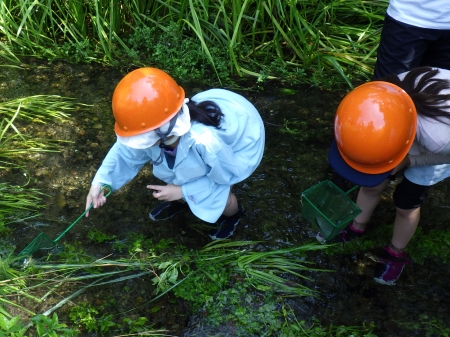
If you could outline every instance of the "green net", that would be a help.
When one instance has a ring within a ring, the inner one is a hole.
[[[301,212],[303,217],[318,228],[326,240],[330,240],[338,234],[359,214],[361,213],[361,209],[353,202],[345,192],[340,189],[329,180],[325,180],[302,193],[302,203]]]
[[[92,203],[85,211],[54,240],[50,239],[45,233],[41,233],[29,244],[17,255],[20,256],[29,256],[33,255],[33,257],[43,256],[49,253],[49,251],[55,249],[55,248],[62,249],[62,246],[60,246],[56,243],[87,213],[93,206]],[[106,189],[107,193],[103,196],[108,197],[112,193],[112,189],[110,185],[104,185],[100,188],[100,193]]]
[[[37,258],[46,255],[52,250],[59,247],[57,243],[51,239],[44,233],[41,233],[27,245],[17,256],[30,256],[32,255]]]

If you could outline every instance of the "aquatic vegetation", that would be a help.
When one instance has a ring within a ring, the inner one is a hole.
[[[0,103],[0,166],[1,172],[0,177],[4,176],[10,169],[18,169],[23,171],[26,181],[21,187],[7,182],[0,182],[0,233],[7,230],[5,225],[39,215],[38,210],[43,207],[42,199],[45,195],[35,188],[27,187],[30,177],[26,169],[26,162],[32,154],[47,152],[58,152],[63,141],[36,137],[24,132],[23,126],[28,122],[44,124],[51,121],[58,120],[64,121],[69,117],[68,112],[78,109],[81,105],[77,104],[70,99],[58,96],[48,95],[29,96]]]
[[[310,266],[303,256],[305,252],[324,248],[318,245],[307,245],[289,249],[260,252],[254,250],[259,242],[236,242],[226,241],[212,242],[199,251],[189,250],[182,246],[175,246],[168,241],[163,241],[158,248],[162,253],[156,254],[155,248],[147,249],[152,243],[147,241],[134,255],[116,260],[100,259],[82,263],[58,263],[58,255],[49,256],[47,261],[29,259],[21,273],[11,275],[2,284],[7,286],[10,298],[25,294],[31,299],[29,304],[38,303],[47,300],[47,309],[39,314],[47,318],[41,318],[39,322],[43,322],[50,316],[63,306],[74,302],[82,293],[93,288],[106,289],[133,280],[144,278],[152,279],[154,286],[154,296],[151,303],[171,292],[176,296],[191,302],[193,307],[199,308],[210,300],[214,295],[223,291],[234,281],[233,289],[252,288],[255,293],[270,291],[284,297],[289,296],[313,296],[315,292],[302,284],[302,280],[310,280],[302,273],[314,271],[321,271]],[[96,332],[103,335],[115,329],[120,329],[124,327],[123,319],[118,321],[117,313],[113,318],[110,311],[117,305],[107,302],[95,307],[83,301],[70,311],[71,320],[80,328]],[[49,302],[51,294],[63,288],[66,296],[55,303],[55,299]],[[37,317],[33,311],[27,308],[28,304],[24,303],[18,307],[24,314],[24,319],[28,316]],[[126,327],[134,326],[137,328],[138,324],[127,321]],[[68,254],[77,255],[76,250]],[[12,286],[20,282],[20,287]],[[63,325],[54,325],[62,329]],[[129,244],[136,245],[131,240]]]
[[[201,321],[202,326],[208,327],[233,326],[235,336],[274,336],[287,337],[294,336],[302,337],[317,336],[328,337],[343,336],[366,337],[377,337],[373,332],[374,328],[373,324],[358,326],[335,326],[323,327],[315,316],[304,320],[298,319],[294,311],[281,296],[277,296],[270,292],[258,293],[252,292],[248,285],[244,284],[239,287],[228,288],[218,292],[206,303],[198,314],[203,317]]]
[[[101,243],[108,240],[112,240],[116,237],[113,235],[108,235],[96,229],[90,229],[88,233],[88,238],[98,243]]]
[[[180,60],[188,60],[182,67],[193,71],[189,79],[202,80],[201,71],[206,71],[219,82],[226,82],[234,77],[254,77],[259,82],[278,78],[288,84],[299,83],[309,83],[322,86],[330,86],[339,82],[352,87],[352,81],[370,78],[375,60],[380,30],[388,1],[382,0],[368,2],[359,0],[345,1],[264,1],[234,0],[230,1],[178,0],[150,2],[141,0],[121,1],[119,5],[108,0],[76,1],[48,0],[44,2],[28,0],[4,0],[0,7],[0,19],[3,24],[0,37],[0,57],[10,62],[18,62],[20,56],[29,55],[51,59],[62,58],[80,62],[98,62],[112,64],[156,65],[175,75]],[[202,60],[200,72],[193,66],[198,60]],[[166,60],[158,56],[164,50],[168,50]],[[171,64],[166,61],[173,58],[175,63]],[[153,43],[142,44],[144,39]]]
[[[18,99],[11,101],[0,103],[0,111],[2,115],[0,123],[0,161],[2,168],[15,167],[23,167],[10,161],[13,158],[22,158],[26,155],[35,152],[40,152],[57,151],[59,142],[48,139],[41,139],[25,135],[20,130],[16,124],[21,118],[43,123],[47,120],[54,118],[65,118],[68,116],[61,111],[60,100],[58,96],[56,106],[52,107],[52,101],[54,97],[37,96],[24,99]]]
[[[12,161],[12,159],[16,160],[23,158],[32,153],[41,152],[55,152],[59,150],[63,141],[36,137],[36,135],[29,135],[21,130],[22,125],[27,122],[39,123],[44,124],[48,122],[57,120],[64,121],[69,117],[68,113],[81,107],[83,104],[74,103],[72,99],[53,95],[38,95],[28,97],[20,98],[4,102],[0,102],[0,162],[1,168],[16,167],[24,167]]]
[[[70,308],[69,313],[69,317],[71,322],[78,326],[80,330],[97,333],[100,335],[108,335],[108,332],[119,331],[126,331],[130,334],[135,334],[150,335],[159,336],[159,333],[167,332],[152,328],[146,317],[140,317],[134,318],[126,317],[116,323],[117,320],[109,313],[117,305],[116,300],[111,299],[106,303],[96,307],[92,306],[86,302],[82,302]]]
[[[13,120],[17,117],[35,122],[44,123],[53,120],[58,120],[62,121],[67,119],[69,117],[69,113],[76,110],[81,104],[73,102],[73,99],[54,95],[35,95],[21,98],[18,98],[0,103],[0,111],[3,116],[9,116]]]
[[[168,334],[167,330],[157,329],[143,317],[137,317],[133,312],[141,305],[145,305],[151,313],[157,313],[161,307],[155,303],[170,294],[189,303],[191,312],[201,318],[202,326],[232,326],[237,336],[257,335],[262,336],[346,336],[375,337],[373,325],[323,327],[315,317],[298,319],[286,300],[293,296],[315,296],[315,292],[304,285],[314,282],[310,278],[313,272],[327,272],[310,265],[305,257],[307,253],[318,249],[326,251],[332,247],[315,244],[280,250],[263,250],[260,242],[241,242],[223,241],[213,242],[198,250],[188,250],[184,246],[175,244],[174,239],[166,239],[154,243],[141,234],[133,233],[123,243],[124,256],[115,260],[97,259],[69,245],[61,254],[49,256],[47,260],[31,260],[27,266],[14,274],[5,274],[5,280],[0,285],[3,292],[7,291],[10,299],[26,296],[30,301],[4,302],[3,314],[9,322],[12,318],[5,309],[10,305],[15,305],[22,313],[20,320],[13,320],[21,327],[30,331],[37,328],[35,321],[38,314],[32,310],[36,303],[41,304],[46,303],[44,311],[39,313],[44,330],[52,327],[44,322],[57,312],[64,320],[59,319],[53,326],[61,329],[58,335],[67,337],[77,330],[95,333],[99,336],[107,336],[112,334],[141,333],[160,335]],[[124,293],[136,292],[128,285],[139,279],[150,288],[153,279],[153,295],[150,300],[130,303],[131,308],[122,305],[119,311],[116,297],[109,299],[101,295],[112,292],[118,294],[118,288]],[[101,293],[97,300],[87,302],[82,295],[94,289]],[[58,312],[69,305],[69,319]],[[75,261],[82,256],[84,261],[68,263],[63,261]],[[53,295],[63,291],[64,298]],[[8,269],[11,261],[4,261]],[[25,325],[28,316],[31,324]]]
[[[37,211],[45,206],[42,202],[43,193],[36,189],[10,185],[9,183],[0,183],[0,234],[4,234],[9,232],[9,228],[6,226],[12,223],[24,220],[38,215]]]

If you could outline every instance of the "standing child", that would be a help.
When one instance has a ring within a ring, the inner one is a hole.
[[[450,71],[436,68],[421,67],[399,75],[391,75],[383,80],[366,83],[354,89],[342,100],[336,112],[334,129],[335,137],[329,152],[329,161],[334,170],[345,179],[360,186],[356,204],[363,210],[346,229],[346,240],[366,234],[368,223],[374,210],[380,201],[383,192],[391,180],[402,178],[401,182],[396,186],[393,198],[396,208],[396,214],[392,237],[389,243],[377,253],[368,255],[378,263],[373,274],[376,282],[393,286],[405,267],[410,261],[405,249],[412,238],[419,223],[421,206],[431,186],[450,176]],[[398,174],[404,169],[404,174]]]
[[[86,209],[92,204],[95,209],[105,204],[106,200],[100,185],[109,184],[116,191],[133,178],[146,163],[152,163],[154,176],[164,181],[165,185],[147,185],[147,188],[153,190],[153,197],[161,201],[148,215],[153,221],[169,219],[178,212],[189,209],[200,219],[212,224],[217,223],[217,228],[209,232],[212,239],[225,239],[232,235],[243,213],[243,208],[231,191],[233,185],[246,179],[255,171],[262,159],[265,137],[263,122],[256,108],[245,98],[233,92],[222,89],[213,89],[202,92],[187,100],[184,91],[165,71],[154,68],[140,68],[126,75],[118,84],[113,94],[112,103],[117,140],[104,159],[93,180],[86,202]]]
[[[389,0],[380,39],[374,72],[372,80],[381,80],[387,76],[401,74],[416,68],[426,66],[450,70],[450,0],[429,0],[425,1],[407,0]],[[332,170],[332,181],[345,190],[348,189],[348,182]]]

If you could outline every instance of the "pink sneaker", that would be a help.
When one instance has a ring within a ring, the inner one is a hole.
[[[367,253],[366,256],[372,260],[377,263],[374,270],[374,280],[380,284],[389,285],[395,285],[395,283],[399,278],[406,264],[410,264],[412,262],[407,253],[406,252],[398,253],[394,252],[388,245],[382,249],[378,249],[377,251]]]
[[[368,230],[362,231],[358,230],[354,228],[353,227],[352,223],[343,230],[337,236],[332,239],[327,241],[324,237],[320,231],[316,236],[316,238],[321,244],[332,243],[346,242],[354,240],[363,236],[367,231]]]

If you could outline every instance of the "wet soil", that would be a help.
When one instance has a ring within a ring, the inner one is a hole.
[[[46,206],[40,218],[15,225],[12,240],[19,250],[42,230],[50,237],[55,237],[84,212],[86,195],[93,177],[102,160],[115,141],[111,108],[111,96],[116,85],[125,72],[98,65],[71,65],[60,62],[47,63],[36,60],[27,60],[22,69],[4,67],[0,76],[0,101],[7,101],[15,98],[41,94],[61,95],[90,106],[73,112],[67,123],[56,122],[28,126],[30,133],[39,132],[50,138],[69,140],[60,153],[40,155],[37,160],[28,162],[27,169],[32,179],[29,186],[39,189],[49,196],[43,199]],[[261,165],[251,177],[234,187],[234,191],[247,213],[233,236],[233,240],[264,240],[264,247],[268,249],[286,248],[315,242],[316,229],[303,218],[300,212],[302,192],[328,177],[327,150],[333,138],[332,128],[334,112],[345,91],[331,92],[309,87],[297,87],[293,95],[288,95],[280,88],[273,86],[261,91],[237,91],[246,97],[258,108],[265,123],[266,133],[266,151]],[[372,278],[374,265],[359,251],[344,250],[333,254],[318,251],[309,254],[309,260],[315,262],[316,267],[335,271],[331,273],[310,272],[309,276],[314,280],[307,285],[321,292],[317,298],[295,298],[289,300],[299,320],[317,317],[323,325],[357,325],[374,322],[377,336],[426,336],[425,322],[435,320],[449,327],[450,267],[438,259],[427,258],[423,264],[413,264],[406,267],[397,285],[392,287],[376,284]],[[210,241],[209,237],[195,226],[197,220],[191,214],[184,214],[163,222],[151,222],[147,215],[156,203],[145,185],[160,182],[152,176],[151,167],[147,165],[135,179],[109,197],[105,206],[91,212],[90,218],[84,218],[63,238],[66,243],[80,242],[86,252],[100,258],[114,254],[108,242],[100,244],[86,238],[89,229],[94,228],[106,234],[120,239],[133,232],[142,234],[156,241],[171,238],[189,248],[201,248]],[[214,330],[196,328],[201,318],[190,312],[187,304],[169,295],[150,305],[146,304],[155,296],[148,277],[129,282],[116,288],[101,289],[81,295],[75,302],[90,301],[101,303],[114,297],[123,311],[135,306],[140,307],[137,317],[145,316],[158,328],[165,328],[172,336],[214,336]],[[448,203],[449,183],[445,181],[432,188],[423,208],[421,226],[425,232],[446,228],[449,220]],[[389,227],[393,222],[395,211],[391,198],[392,187],[386,193],[373,218],[372,223]],[[22,183],[26,181],[21,170],[0,172],[0,182]],[[206,88],[182,82],[188,97]]]

